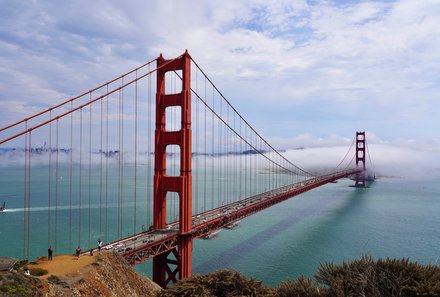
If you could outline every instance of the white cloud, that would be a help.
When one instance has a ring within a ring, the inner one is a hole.
[[[405,147],[387,144],[369,144],[369,155],[366,162],[367,171],[369,170],[378,176],[410,178],[412,179],[417,178],[422,179],[428,176],[439,176],[440,172],[440,156],[439,152],[433,152],[428,150]],[[298,150],[289,150],[283,154],[294,163],[307,170],[311,170],[317,172],[322,172],[327,170],[331,170],[337,167],[347,152],[347,147],[337,146],[339,147],[313,148]],[[343,163],[338,169],[343,169],[350,164],[353,168],[354,162],[351,155],[355,156],[352,149],[352,154],[347,157]]]
[[[440,9],[437,1],[355,1],[340,5],[335,2],[319,1],[315,2],[279,0],[275,1],[192,1],[134,1],[121,4],[116,1],[82,1],[60,5],[55,1],[11,3],[2,12],[0,36],[1,102],[21,102],[22,107],[45,105],[85,91],[163,52],[166,58],[182,53],[186,48],[245,116],[258,124],[264,117],[264,126],[276,126],[278,122],[298,116],[297,109],[307,111],[308,128],[297,127],[290,135],[296,135],[310,131],[315,134],[345,133],[344,125],[373,131],[386,138],[403,137],[431,138],[440,122],[434,112],[440,108],[438,99],[440,70]],[[9,105],[1,113],[1,126],[14,118],[22,118]],[[318,117],[324,113],[338,114],[339,123],[329,123]],[[267,117],[267,104],[278,107],[276,117]],[[286,137],[276,130],[264,134]],[[248,107],[250,98],[254,106]]]

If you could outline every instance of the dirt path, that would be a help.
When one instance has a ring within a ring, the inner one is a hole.
[[[96,256],[83,255],[78,258],[76,256],[64,255],[54,256],[52,261],[50,261],[45,258],[38,260],[36,264],[31,264],[27,266],[30,268],[41,268],[47,270],[49,273],[42,277],[47,277],[50,275],[62,276],[73,275],[79,273],[81,269],[88,265],[92,264],[95,260]]]

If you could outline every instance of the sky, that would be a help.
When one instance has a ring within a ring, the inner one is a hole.
[[[169,0],[131,1],[22,1],[0,0],[0,126],[6,125],[96,86],[162,54],[167,58],[175,57],[187,50],[215,83],[232,104],[261,134],[278,148],[333,146],[349,144],[356,131],[366,131],[369,143],[380,146],[386,145],[417,152],[440,153],[440,97],[440,0],[359,1],[355,0],[333,1],[276,0],[174,1]]]

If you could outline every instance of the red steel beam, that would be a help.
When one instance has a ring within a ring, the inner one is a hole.
[[[192,169],[191,165],[192,157],[191,108],[191,95],[190,78],[191,57],[186,51],[179,59],[165,60],[161,55],[157,60],[156,126],[155,135],[154,204],[153,220],[155,229],[163,229],[166,225],[166,197],[168,192],[176,192],[179,196],[179,218],[180,234],[177,239],[178,253],[173,250],[177,247],[172,247],[173,253],[162,253],[153,259],[153,280],[161,286],[166,287],[170,281],[175,283],[177,274],[180,279],[188,278],[192,271],[192,238],[191,234],[192,228]],[[178,145],[180,149],[180,176],[166,176],[166,149],[167,145]],[[176,70],[182,70],[182,91],[177,94],[165,94],[165,73]],[[166,131],[166,108],[179,105],[181,112],[181,129],[177,131]],[[174,265],[177,259],[177,271],[169,266]],[[169,259],[168,256],[174,256],[176,260]]]
[[[306,181],[300,186],[292,188],[293,185],[286,186],[233,203],[226,206],[209,211],[192,217],[193,220],[197,220],[197,216],[202,216],[207,213],[219,211],[240,205],[247,205],[241,208],[194,226],[190,231],[183,235],[189,236],[193,239],[203,237],[211,232],[222,228],[234,221],[241,219],[263,210],[293,197],[323,185],[342,178],[355,175],[361,171],[361,169],[352,169],[321,177],[311,179]],[[132,265],[138,264],[152,258],[158,257],[176,248],[182,235],[175,231],[167,237],[157,242],[152,242],[133,250],[127,252],[123,254],[124,258]],[[270,195],[278,190],[283,192],[276,194],[269,198],[259,198],[265,195]],[[248,202],[258,199],[258,201],[248,205]]]

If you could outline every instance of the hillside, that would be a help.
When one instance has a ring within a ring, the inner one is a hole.
[[[0,296],[45,296],[49,297],[56,296],[147,296],[155,296],[160,289],[157,285],[147,278],[136,273],[120,255],[116,253],[103,253],[102,255],[88,256],[83,256],[78,259],[73,256],[55,256],[53,261],[48,261],[43,259],[27,266],[31,272],[31,274],[35,274],[42,269],[47,270],[48,273],[40,277],[34,276],[25,276],[22,271],[4,273],[0,274]]]
[[[22,271],[4,273],[0,274],[0,296],[131,296],[172,297],[176,296],[203,297],[218,296],[223,297],[289,297],[293,296],[310,297],[339,297],[358,296],[381,297],[440,296],[440,267],[433,265],[421,265],[405,259],[384,259],[375,260],[370,257],[366,256],[348,263],[336,264],[328,263],[320,265],[313,280],[301,277],[296,280],[288,280],[279,284],[276,288],[270,288],[263,285],[261,281],[247,277],[236,271],[222,270],[204,275],[195,275],[174,285],[166,290],[162,290],[148,278],[138,275],[124,260],[121,256],[115,253],[108,253],[97,256],[82,256],[79,260],[71,256],[58,256],[52,261],[42,260],[28,266],[34,275],[43,270],[49,272],[42,276],[25,276]]]

